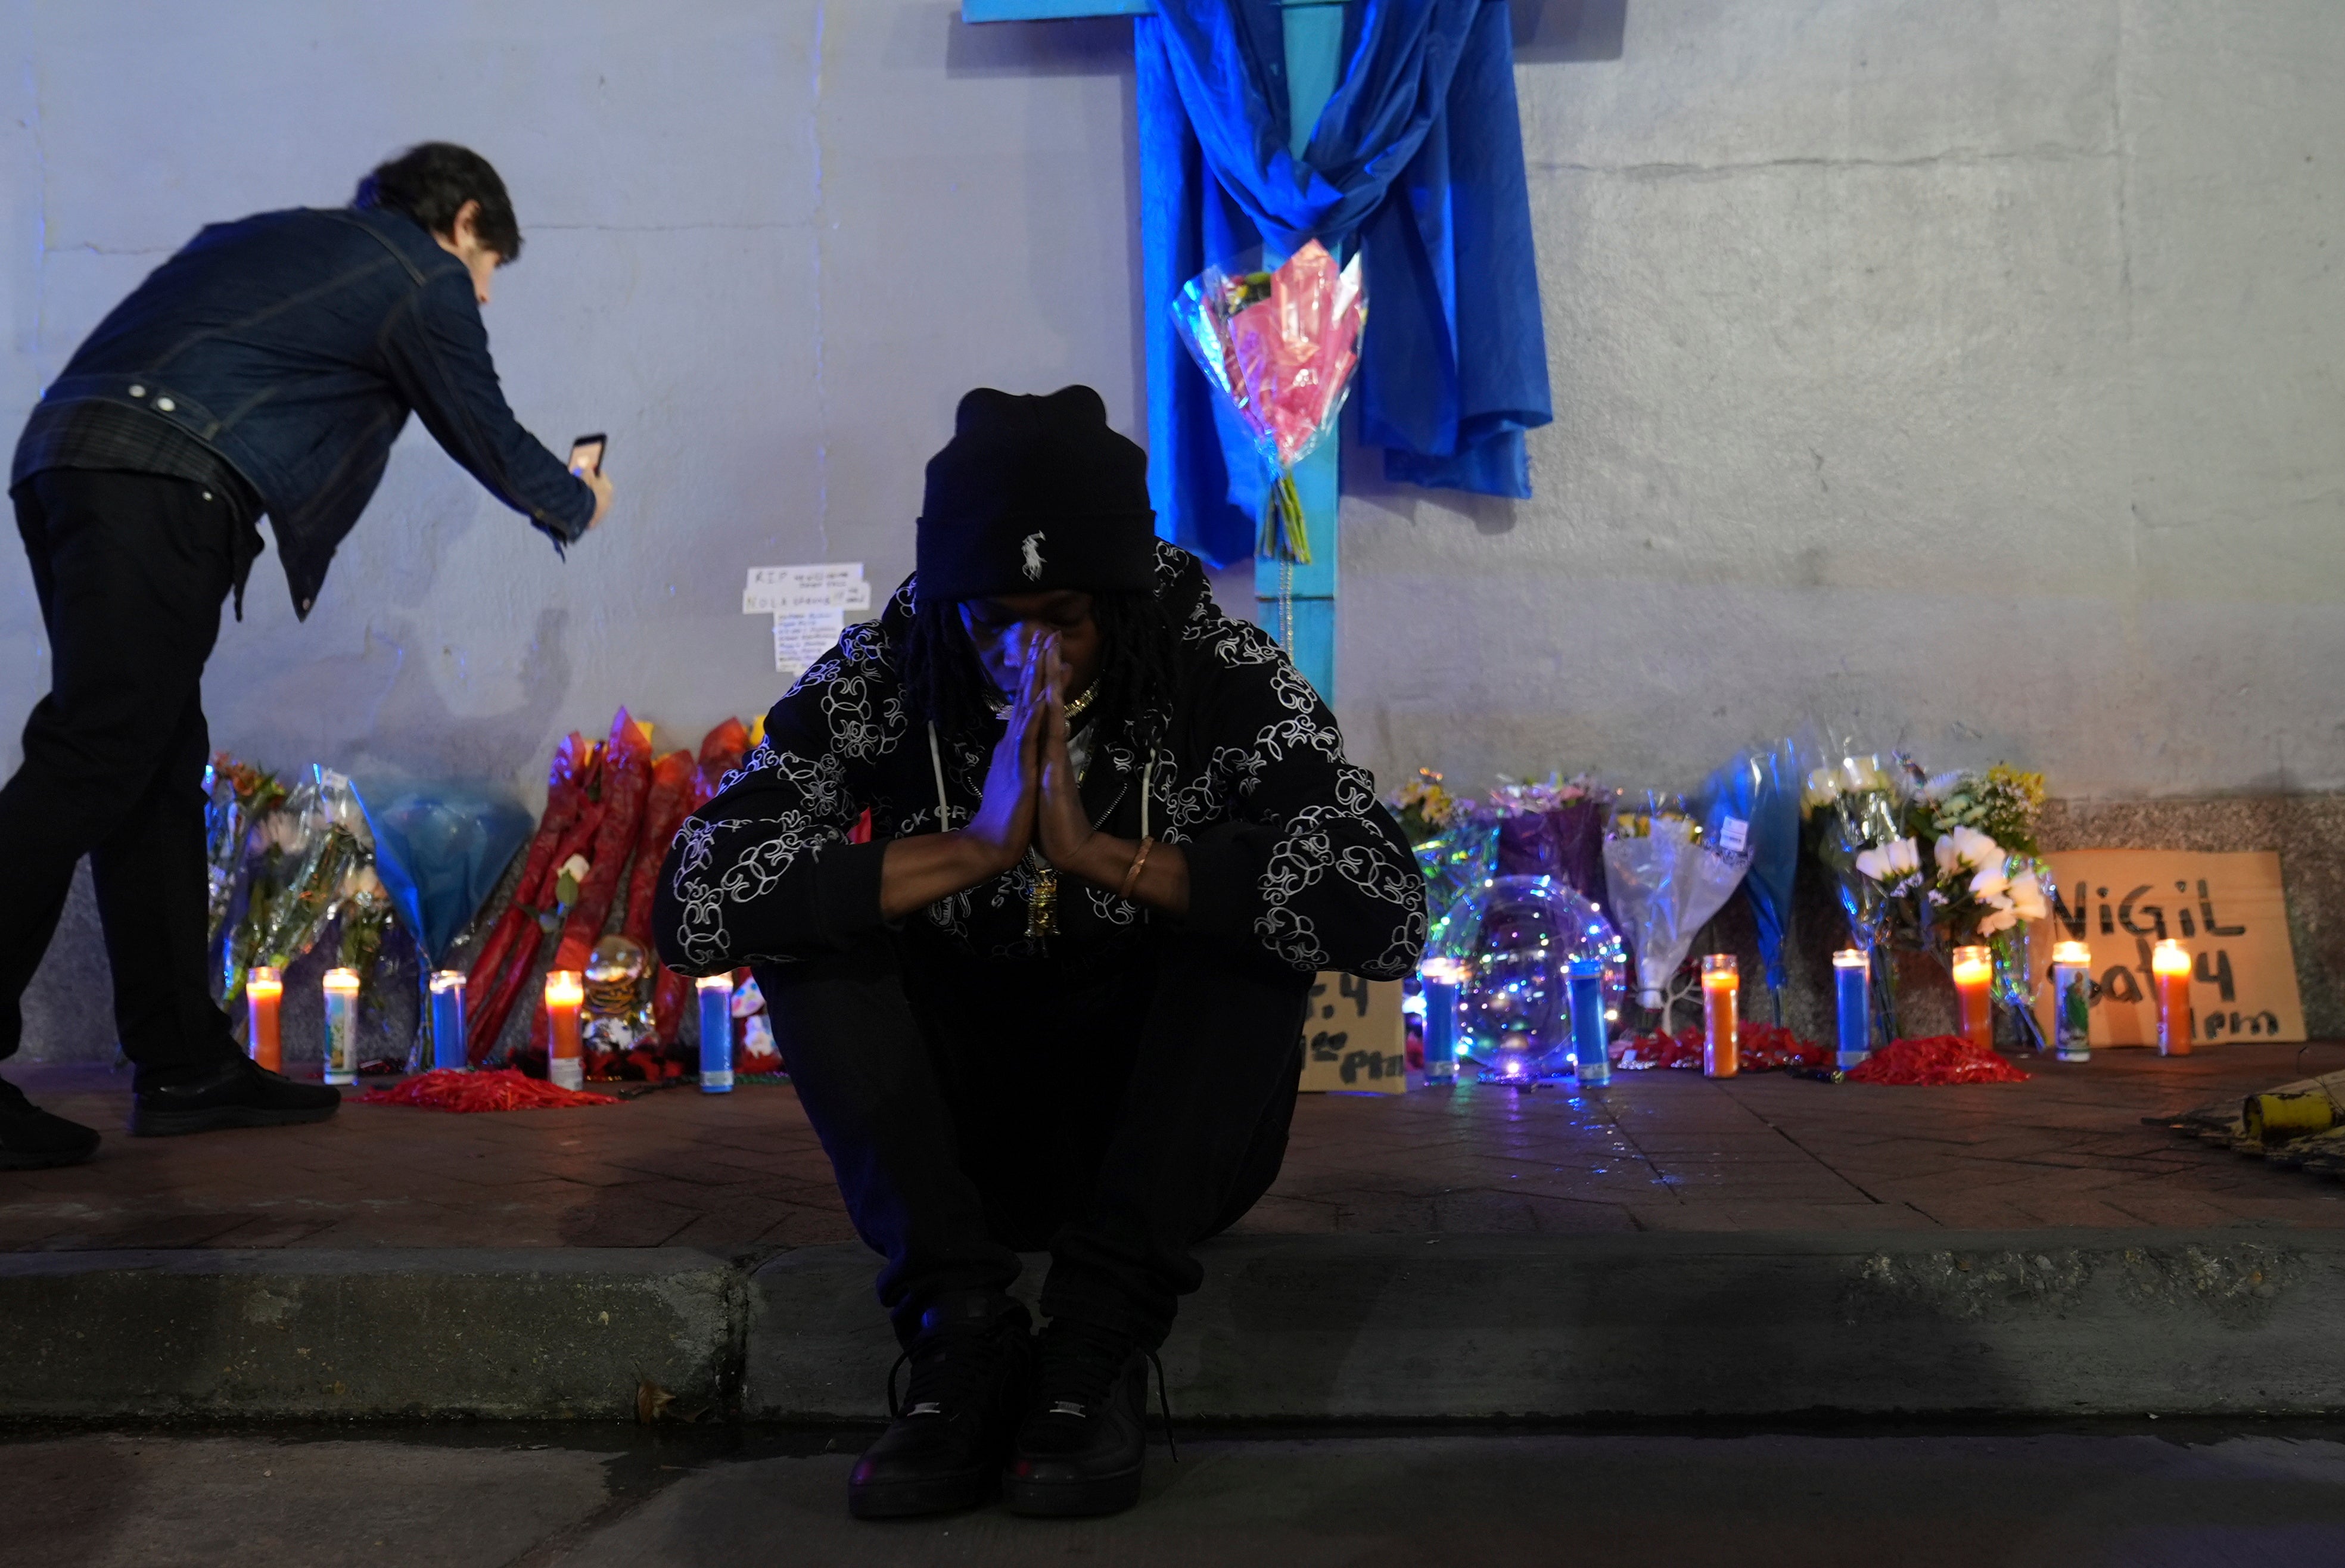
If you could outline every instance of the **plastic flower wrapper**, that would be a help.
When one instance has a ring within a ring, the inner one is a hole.
[[[1602,907],[1608,897],[1602,862],[1602,842],[1611,803],[1589,774],[1565,780],[1552,773],[1546,781],[1519,782],[1503,777],[1490,794],[1491,807],[1499,819],[1498,875],[1552,875]]]
[[[1934,874],[1924,896],[1923,915],[1927,945],[1934,952],[1975,942],[1988,946],[1994,957],[1995,990],[2036,1049],[2044,1045],[2033,1008],[2035,985],[2029,950],[2029,929],[2048,916],[2053,887],[2048,868],[2037,854],[2036,825],[2045,793],[2042,776],[1999,764],[1985,771],[1952,773],[1930,779],[1916,792],[1913,814],[1929,835]]]
[[[393,898],[371,859],[352,865],[345,873],[336,895],[335,908],[340,921],[336,962],[359,973],[362,991],[373,989],[374,974],[396,912]],[[428,1000],[424,1011],[428,1019]]]
[[[207,765],[205,780],[208,879],[208,943],[218,940],[232,905],[236,888],[248,859],[259,853],[251,837],[255,824],[283,803],[288,791],[272,772],[238,761],[222,751]]]
[[[1358,341],[1367,308],[1357,254],[1342,268],[1315,238],[1307,241],[1274,271],[1209,268],[1186,285],[1172,304],[1179,335],[1276,475],[1266,504],[1259,554],[1271,559],[1307,565],[1312,559],[1291,470],[1333,430],[1358,362]]]
[[[1484,1080],[1528,1083],[1573,1071],[1568,966],[1574,959],[1593,958],[1603,964],[1602,1003],[1609,1024],[1625,996],[1629,954],[1610,922],[1590,901],[1550,876],[1500,876],[1477,892],[1470,949],[1471,973],[1461,985],[1459,1019],[1465,1055],[1482,1065]]]
[[[310,779],[293,789],[283,805],[261,820],[255,832],[268,836],[244,917],[228,945],[223,960],[223,1003],[231,1007],[241,995],[250,968],[262,965],[283,968],[310,951],[340,909],[346,877],[356,866],[371,864],[372,837],[348,777],[315,765]]]
[[[1427,906],[1439,923],[1460,900],[1479,890],[1492,875],[1499,824],[1477,810],[1472,802],[1447,791],[1438,772],[1422,770],[1387,801],[1411,845],[1427,885]]]
[[[1701,814],[1708,841],[1728,853],[1743,852],[1749,858],[1741,892],[1752,909],[1766,981],[1780,1020],[1781,993],[1787,981],[1783,952],[1791,924],[1801,835],[1800,810],[1802,780],[1793,743],[1788,740],[1742,754],[1712,775],[1701,792]]]
[[[439,967],[482,908],[531,832],[531,814],[510,796],[452,784],[397,784],[377,781],[354,784],[373,836],[376,871],[403,922],[410,927],[428,969]]]
[[[1640,808],[1616,810],[1602,849],[1612,914],[1636,956],[1642,1005],[1650,1009],[1663,1009],[1671,978],[1685,960],[1696,932],[1716,914],[1741,884],[1745,869],[1741,856],[1731,856],[1702,842],[1700,825],[1679,801],[1666,796],[1648,796]]]
[[[1876,754],[1852,753],[1809,769],[1803,781],[1800,813],[1815,828],[1817,858],[1833,874],[1853,945],[1870,955],[1883,948],[1895,898],[1917,890],[1920,858],[1919,844],[1903,835],[1898,767]]]

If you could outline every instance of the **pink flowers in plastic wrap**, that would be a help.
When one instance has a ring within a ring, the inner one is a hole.
[[[1264,457],[1279,472],[1265,509],[1261,553],[1306,565],[1312,559],[1291,470],[1334,429],[1358,361],[1358,340],[1366,312],[1358,257],[1339,269],[1330,253],[1315,239],[1307,241],[1275,270],[1231,274],[1212,267],[1186,285],[1173,306],[1181,335],[1207,377],[1234,410]]]

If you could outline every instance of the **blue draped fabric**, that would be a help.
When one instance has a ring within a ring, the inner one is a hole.
[[[1552,419],[1513,75],[1509,13],[1503,0],[1367,0],[1347,15],[1345,70],[1299,161],[1290,154],[1282,23],[1276,0],[1158,0],[1158,15],[1136,20],[1152,490],[1164,535],[1223,564],[1252,554],[1267,470],[1178,341],[1170,301],[1206,264],[1233,260],[1265,242],[1284,252],[1314,236],[1340,256],[1363,253],[1370,310],[1355,395],[1361,439],[1384,447],[1389,479],[1520,498],[1530,494],[1523,431]]]

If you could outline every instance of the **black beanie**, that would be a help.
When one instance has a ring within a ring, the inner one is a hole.
[[[917,595],[921,603],[1066,589],[1097,592],[1140,591],[1153,587],[1155,540],[1143,450],[1108,427],[1104,402],[1093,389],[1077,384],[1043,396],[1012,395],[985,387],[970,390],[959,403],[954,438],[928,462],[923,511],[917,524]]]

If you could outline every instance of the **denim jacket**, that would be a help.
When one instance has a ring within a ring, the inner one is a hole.
[[[227,460],[259,494],[271,521],[298,614],[307,617],[331,558],[380,483],[391,446],[411,410],[449,454],[494,494],[561,545],[579,538],[594,515],[594,492],[516,421],[502,393],[467,268],[411,217],[385,210],[290,209],[208,227],[154,272],[100,323],[45,394],[36,420],[79,400],[100,400],[162,417]]]

